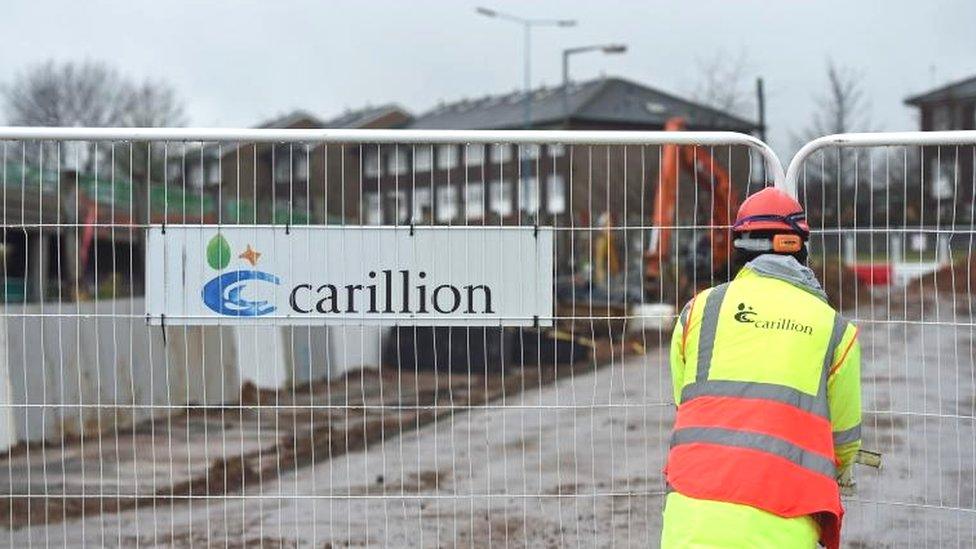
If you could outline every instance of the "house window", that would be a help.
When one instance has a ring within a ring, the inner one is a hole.
[[[289,181],[291,173],[291,167],[287,155],[284,156],[280,155],[276,155],[274,162],[275,162],[274,169],[275,182],[280,183],[286,183]]]
[[[183,176],[183,167],[180,161],[170,161],[167,167],[167,171],[166,176],[172,181],[178,183],[181,179],[182,174]]]
[[[388,168],[388,173],[395,175],[401,175],[408,172],[408,162],[407,153],[402,150],[395,150],[389,152],[387,156]]]
[[[365,176],[370,177],[379,177],[380,171],[379,152],[376,150],[369,150],[365,152],[363,159],[363,171]]]
[[[308,158],[303,150],[294,157],[294,178],[298,180],[308,180]]]
[[[950,165],[944,162],[940,167],[938,159],[933,158],[931,163],[933,177],[931,183],[931,196],[937,200],[947,200],[952,198],[955,193],[955,186],[956,180],[954,171]]]
[[[409,217],[408,216],[409,210],[407,200],[407,193],[403,190],[391,191],[386,194],[387,203],[388,207],[385,209],[388,211],[396,212],[395,222],[403,222],[408,221]]]
[[[466,185],[465,190],[465,219],[480,219],[484,217],[484,190],[482,182],[471,182]]]
[[[512,185],[508,182],[498,181],[490,182],[489,189],[489,202],[491,212],[503,217],[511,215],[513,210],[512,191]]]
[[[539,155],[540,146],[535,144],[529,144],[525,145],[520,145],[520,154],[522,159],[529,160],[533,160],[538,159]]]
[[[453,220],[458,214],[458,197],[457,188],[450,184],[446,184],[437,188],[437,221],[442,222],[448,222]]]
[[[494,145],[492,152],[492,158],[495,163],[507,162],[512,159],[512,150],[511,146],[507,145]]]
[[[938,131],[950,130],[952,125],[952,111],[950,106],[938,106],[933,109],[933,130]]]
[[[414,222],[427,221],[431,220],[431,192],[429,187],[419,187],[413,190],[412,219]]]
[[[219,176],[220,175],[219,168],[219,160],[214,160],[206,163],[206,184],[211,186],[215,186],[220,183]]]
[[[484,146],[480,144],[466,145],[464,150],[465,156],[465,166],[478,166],[482,164],[484,160],[485,152]]]
[[[539,209],[539,192],[538,179],[534,177],[525,177],[520,181],[519,190],[519,197],[520,209],[525,212],[531,214],[537,213]]]
[[[555,158],[561,157],[565,155],[565,149],[564,145],[560,144],[551,144],[547,146],[549,156]]]
[[[456,146],[452,144],[438,145],[437,156],[437,168],[443,170],[457,167]]]
[[[202,166],[196,163],[187,165],[187,181],[191,187],[199,188],[203,186],[203,177]]]
[[[377,225],[382,223],[382,212],[380,208],[380,195],[376,192],[368,192],[363,194],[363,217],[366,225]]]
[[[413,149],[414,167],[415,171],[430,171],[432,166],[432,152],[431,147],[424,145],[417,148]]]
[[[551,214],[560,214],[565,212],[566,208],[565,183],[562,175],[552,174],[547,177],[547,211]]]

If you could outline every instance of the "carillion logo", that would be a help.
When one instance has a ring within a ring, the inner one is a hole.
[[[759,315],[752,307],[744,303],[739,303],[734,318],[737,322],[749,324],[758,329],[791,331],[801,333],[812,336],[813,330],[812,326],[798,322],[792,319],[786,318],[782,318],[774,320],[766,320],[759,318],[755,318]]]
[[[241,295],[249,283],[259,282],[280,285],[280,279],[273,274],[255,269],[261,254],[248,244],[245,251],[237,257],[251,264],[252,269],[241,269],[220,274],[210,280],[204,285],[201,293],[204,304],[213,311],[225,316],[250,317],[268,315],[276,310],[275,305],[263,300],[250,300]],[[208,265],[215,270],[221,271],[230,264],[232,252],[230,247],[223,235],[217,234],[209,242],[206,251]]]
[[[494,314],[492,288],[486,284],[428,284],[428,273],[423,270],[370,269],[360,284],[339,284],[308,281],[294,284],[288,292],[288,304],[291,312],[301,315],[384,314]],[[255,268],[262,254],[249,244],[237,258],[250,264],[251,269],[239,269],[217,275],[204,284],[201,294],[205,306],[220,315],[240,317],[252,317],[268,315],[276,311],[276,304],[267,301],[247,299],[246,292],[247,287],[261,285],[282,285],[278,276]],[[217,271],[225,270],[231,262],[231,247],[223,236],[219,234],[211,238],[206,250],[208,266]]]

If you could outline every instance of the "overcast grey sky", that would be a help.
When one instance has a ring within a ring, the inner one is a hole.
[[[5,0],[0,11],[0,82],[6,82],[26,65],[49,59],[104,59],[130,75],[169,80],[185,99],[193,126],[248,126],[299,107],[325,117],[368,104],[396,102],[412,110],[424,110],[440,101],[515,90],[522,82],[521,31],[516,25],[475,15],[474,7],[483,5],[529,17],[567,17],[579,20],[578,28],[534,31],[533,83],[559,84],[561,48],[598,42],[625,42],[631,50],[624,56],[583,55],[573,58],[572,74],[575,80],[607,74],[626,77],[687,96],[698,80],[697,61],[723,51],[748,55],[748,75],[766,78],[770,142],[784,157],[794,151],[791,135],[803,130],[824,87],[827,57],[862,72],[875,130],[915,129],[915,114],[902,103],[907,95],[976,73],[976,1],[943,1],[758,1],[707,0],[660,2],[626,0],[552,1],[477,0],[332,2],[304,0],[246,1],[204,1]]]

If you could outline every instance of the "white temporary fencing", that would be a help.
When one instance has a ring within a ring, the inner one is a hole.
[[[862,349],[864,447],[883,453],[884,468],[858,470],[858,495],[848,500],[845,538],[866,546],[972,547],[976,542],[976,368],[973,342],[974,208],[976,131],[851,134],[826,136],[805,145],[790,164],[785,182],[806,207],[815,235],[811,243],[811,263],[819,278],[828,282],[845,314],[859,326]]]
[[[972,275],[976,132],[883,133],[823,137],[803,147],[785,173],[768,147],[750,136],[721,132],[627,132],[0,128],[3,300],[0,316],[0,441],[9,449],[0,468],[0,517],[7,517],[9,544],[185,545],[215,543],[429,545],[642,545],[657,539],[664,488],[660,473],[673,414],[667,351],[674,314],[695,289],[727,279],[733,268],[718,243],[738,200],[771,183],[795,193],[811,219],[810,263],[836,305],[861,328],[865,447],[883,453],[883,469],[858,469],[859,495],[849,499],[844,540],[868,546],[976,545],[976,387]]]
[[[258,543],[418,545],[633,545],[657,537],[663,492],[660,472],[673,411],[666,364],[669,329],[676,311],[695,289],[728,277],[727,219],[746,192],[785,181],[782,167],[768,147],[751,136],[725,132],[639,132],[1,128],[4,302],[0,315],[1,413],[9,449],[0,469],[0,517],[7,517],[11,545]]]

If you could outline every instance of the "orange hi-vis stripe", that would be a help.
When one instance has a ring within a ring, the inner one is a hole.
[[[722,396],[701,396],[683,404],[674,426],[675,431],[693,427],[721,428],[763,434],[781,439],[804,450],[822,456],[828,460],[833,460],[833,439],[829,420],[784,403],[760,399],[747,399]]]

